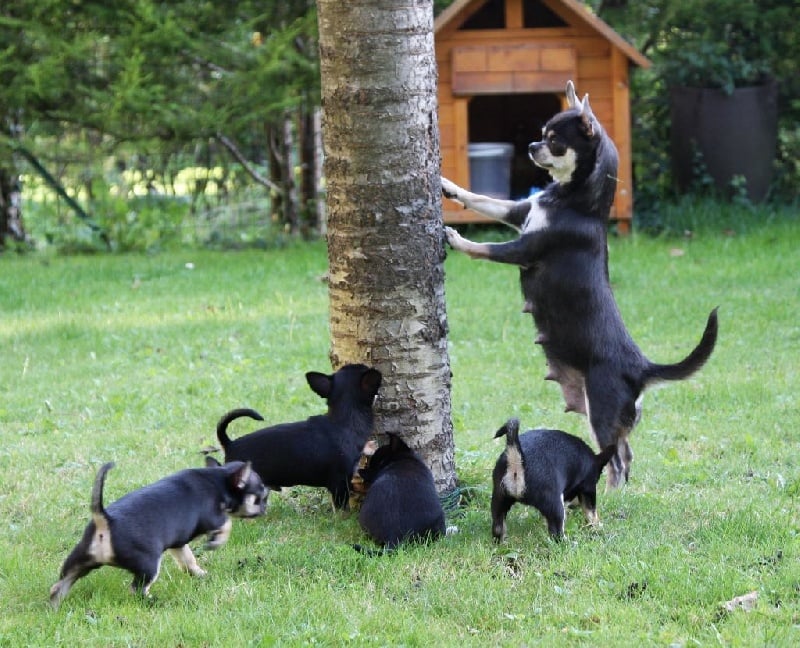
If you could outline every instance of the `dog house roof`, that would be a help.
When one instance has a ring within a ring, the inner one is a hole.
[[[593,13],[584,4],[577,0],[551,0],[545,4],[556,6],[562,5],[567,9],[570,16],[574,15],[577,19],[602,36],[621,51],[631,62],[643,68],[649,68],[651,64],[649,60],[607,24]],[[456,0],[452,4],[441,12],[435,19],[434,28],[435,35],[439,33],[454,20],[465,13],[470,14],[488,2],[488,0]]]

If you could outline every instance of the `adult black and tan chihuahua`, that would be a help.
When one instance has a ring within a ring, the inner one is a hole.
[[[687,379],[707,362],[715,346],[718,330],[717,309],[710,312],[699,344],[682,360],[673,364],[651,363],[627,332],[611,288],[608,272],[607,229],[609,212],[614,196],[618,158],[616,148],[592,112],[588,99],[578,100],[571,81],[565,89],[569,108],[550,119],[543,129],[543,140],[529,145],[529,156],[535,164],[549,171],[554,181],[533,197],[518,201],[504,200],[473,194],[442,177],[443,195],[517,230],[520,237],[504,243],[477,243],[463,238],[454,228],[444,228],[450,246],[471,256],[519,266],[525,312],[531,313],[538,332],[536,342],[542,346],[548,365],[547,379],[560,383],[567,411],[575,411],[588,417],[591,434],[599,449],[616,444],[617,452],[608,468],[608,487],[615,487],[628,478],[633,455],[628,438],[640,418],[643,391],[655,382]]]

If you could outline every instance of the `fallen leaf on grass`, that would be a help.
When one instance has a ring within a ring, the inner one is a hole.
[[[680,257],[684,255],[685,254],[685,250],[681,248],[671,248],[669,254],[673,257]]]

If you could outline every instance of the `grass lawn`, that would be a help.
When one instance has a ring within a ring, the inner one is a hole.
[[[569,515],[566,542],[553,543],[538,512],[518,506],[509,513],[507,542],[498,546],[490,540],[490,473],[504,442],[492,440],[493,432],[513,414],[527,427],[557,427],[586,438],[585,420],[564,412],[558,387],[544,380],[544,361],[522,303],[515,270],[450,254],[446,268],[458,473],[468,501],[450,520],[461,532],[430,546],[404,548],[392,557],[364,558],[349,546],[363,539],[355,517],[332,514],[326,492],[300,488],[272,494],[265,518],[236,522],[230,542],[218,552],[196,552],[209,577],[192,580],[166,558],[151,601],[131,596],[128,572],[106,567],[78,582],[57,612],[49,609],[48,591],[87,520],[91,483],[101,462],[117,461],[106,484],[106,501],[178,469],[202,464],[200,449],[215,442],[214,425],[231,407],[254,406],[271,422],[301,419],[324,409],[302,377],[307,370],[329,370],[325,244],[317,243],[267,251],[180,251],[148,256],[65,257],[40,255],[0,257],[0,339],[2,343],[0,422],[0,646],[494,645],[625,646],[658,645],[791,646],[800,644],[800,256],[800,222],[793,216],[735,233],[700,232],[691,238],[634,236],[610,241],[611,277],[627,326],[648,357],[664,363],[680,359],[697,343],[710,308],[720,305],[720,340],[709,365],[691,380],[648,392],[642,422],[631,437],[635,456],[630,484],[598,499],[602,530],[587,529],[578,511]],[[755,591],[755,609],[724,611],[722,604]],[[234,436],[255,428],[244,420],[230,428]]]

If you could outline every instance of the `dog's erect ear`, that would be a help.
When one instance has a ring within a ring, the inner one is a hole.
[[[221,465],[219,461],[209,455],[206,455],[205,460],[205,466],[208,467],[220,467]]]
[[[596,132],[597,122],[589,103],[589,97],[587,93],[581,103],[581,112],[580,116],[581,120],[581,129],[585,136],[589,139],[593,138]]]
[[[581,104],[578,100],[572,80],[568,80],[566,87],[566,95],[567,103],[568,107],[573,108],[582,108]]]
[[[306,379],[310,387],[316,394],[325,399],[329,397],[332,391],[333,377],[319,372],[308,372],[306,375]]]
[[[388,436],[390,441],[389,445],[393,452],[410,452],[409,446],[398,436],[389,432]]]
[[[235,490],[242,491],[245,489],[250,479],[252,472],[251,463],[248,461],[242,465],[231,474],[231,482]]]
[[[581,114],[581,120],[580,129],[586,137],[588,139],[592,139],[594,132],[594,121],[593,116],[585,112]]]
[[[361,387],[362,391],[368,394],[373,395],[377,394],[382,382],[382,375],[377,369],[367,369],[361,377]]]

